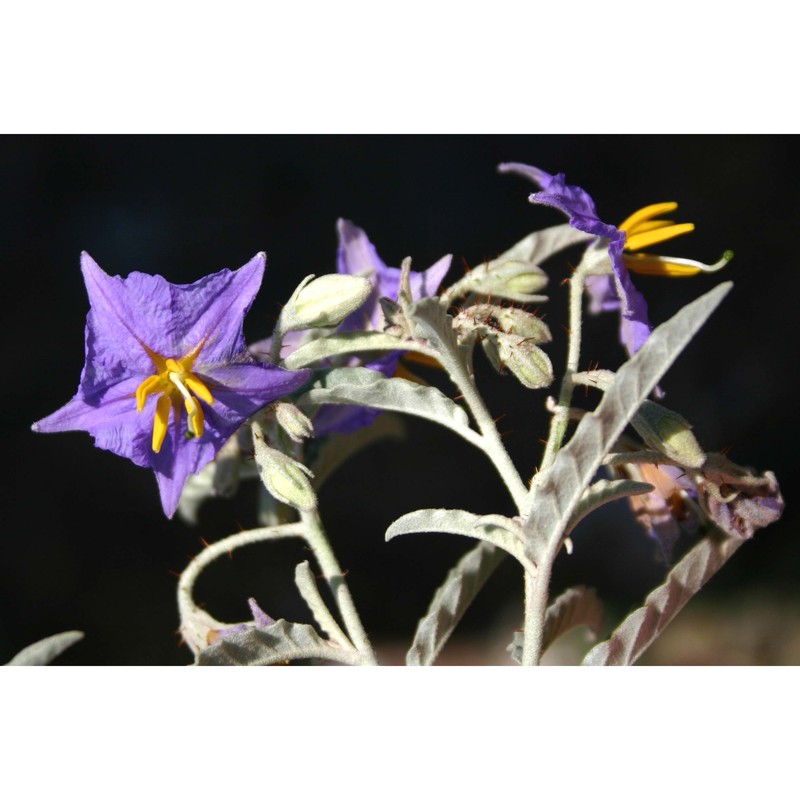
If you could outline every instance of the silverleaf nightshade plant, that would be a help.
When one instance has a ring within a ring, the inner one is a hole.
[[[234,493],[241,477],[261,478],[260,526],[214,540],[191,561],[177,583],[180,630],[198,665],[264,665],[306,661],[367,665],[379,663],[323,526],[317,493],[327,477],[355,452],[383,437],[397,435],[390,412],[418,417],[445,427],[482,452],[507,490],[514,512],[485,514],[468,508],[426,508],[403,514],[384,532],[387,541],[409,533],[450,533],[478,541],[447,574],[419,623],[406,658],[407,665],[433,664],[472,601],[501,560],[512,556],[523,570],[524,606],[518,632],[508,635],[511,660],[536,665],[555,638],[576,625],[601,630],[602,600],[593,589],[575,585],[557,598],[550,597],[550,579],[557,555],[581,545],[571,537],[577,525],[601,505],[625,500],[668,571],[663,581],[581,663],[633,664],[685,604],[749,537],[781,517],[784,505],[776,476],[737,465],[718,453],[706,453],[685,416],[650,400],[663,376],[732,287],[723,283],[654,328],[643,295],[632,285],[631,271],[679,278],[719,269],[731,259],[728,251],[716,265],[638,252],[694,229],[662,218],[677,207],[673,202],[646,206],[616,227],[601,220],[588,192],[536,167],[508,162],[499,171],[520,173],[540,187],[529,199],[567,214],[568,223],[530,233],[497,257],[477,266],[441,291],[452,257],[446,256],[423,272],[413,272],[408,257],[399,269],[386,266],[362,229],[340,219],[336,272],[303,280],[283,308],[270,340],[246,348],[241,323],[261,282],[266,257],[261,253],[236,272],[224,270],[187,286],[176,286],[155,275],[108,276],[84,253],[81,261],[91,306],[86,329],[86,362],[76,398],[33,426],[37,431],[87,430],[99,445],[155,470],[165,512],[194,522],[205,497]],[[557,372],[545,350],[553,338],[549,324],[529,307],[546,302],[547,273],[539,266],[566,248],[586,248],[568,279],[567,359],[556,395],[542,401],[552,417],[539,464],[513,462],[477,384],[474,360],[481,350],[499,373],[532,391],[550,387]],[[294,583],[315,624],[274,619],[249,597],[251,618],[237,622],[219,621],[194,601],[194,584],[204,568],[240,547],[287,538],[301,538],[317,565],[297,564]],[[582,368],[583,307],[588,298],[588,312],[619,311],[620,339],[629,358],[616,371]],[[453,384],[449,393],[401,369],[403,355],[439,368]],[[573,396],[576,386],[592,387],[603,395],[593,408],[576,407]]]

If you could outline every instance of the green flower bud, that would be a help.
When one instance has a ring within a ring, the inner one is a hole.
[[[632,425],[648,446],[662,453],[685,468],[699,469],[705,463],[706,455],[691,432],[691,425],[680,415],[654,402],[645,400],[633,419]]]
[[[315,279],[311,276],[301,283],[283,311],[281,318],[281,328],[283,332],[302,330],[315,327],[332,327],[337,325],[364,303],[372,291],[372,286],[369,280],[363,277],[344,274],[327,274]]]

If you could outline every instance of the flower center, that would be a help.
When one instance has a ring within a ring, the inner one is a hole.
[[[159,453],[167,432],[170,409],[173,410],[176,425],[180,425],[181,407],[182,403],[188,415],[187,424],[189,435],[197,437],[202,436],[204,429],[204,413],[198,399],[212,405],[214,400],[208,388],[192,370],[195,359],[202,346],[202,342],[180,359],[166,358],[143,345],[155,368],[155,373],[142,381],[137,388],[135,394],[137,412],[142,412],[147,395],[158,394],[153,422],[152,447],[154,452]]]

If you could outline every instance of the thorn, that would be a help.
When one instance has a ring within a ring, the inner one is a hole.
[[[560,327],[569,335],[571,335],[571,331],[569,327],[563,324],[562,323]]]
[[[171,576],[179,579],[181,576],[181,574],[173,570],[169,569],[167,569],[167,573]]]
[[[559,284],[560,286],[564,286],[568,284],[572,278],[568,277],[563,279],[562,279]]]
[[[730,444],[722,448],[721,448],[720,452],[723,456],[727,456],[727,455],[733,447],[733,446],[734,445]]]
[[[201,536],[199,538],[204,548],[208,548],[210,546],[208,542]]]
[[[538,438],[538,442],[544,446],[547,446],[547,440],[545,439],[540,438],[539,440]]]

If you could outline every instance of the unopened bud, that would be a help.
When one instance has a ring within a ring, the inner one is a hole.
[[[549,328],[543,321],[531,313],[515,307],[503,307],[490,304],[476,304],[465,309],[457,315],[454,321],[456,328],[474,329],[480,335],[496,332],[514,334],[535,344],[540,344],[550,342],[552,338]]]
[[[654,402],[645,400],[632,420],[633,426],[648,446],[664,454],[681,466],[694,469],[702,467],[706,459],[706,455],[692,433],[690,424],[678,414]]]
[[[300,443],[306,438],[313,436],[313,426],[310,419],[297,408],[294,404],[286,402],[278,402],[273,405],[275,416],[278,423],[294,442]]]
[[[490,361],[498,372],[507,367],[524,386],[533,389],[545,388],[550,385],[554,378],[552,364],[547,354],[529,340],[514,334],[498,333],[486,336],[482,341],[482,345]]]
[[[261,465],[262,477],[267,490],[278,500],[302,511],[311,511],[317,506],[317,498],[307,476],[313,477],[313,473],[304,465],[270,448],[270,455],[264,459]]]
[[[369,280],[363,277],[343,274],[327,274],[315,279],[311,275],[298,288],[283,311],[281,318],[281,327],[283,332],[301,330],[314,327],[329,327],[336,326],[365,302],[373,289]]]

